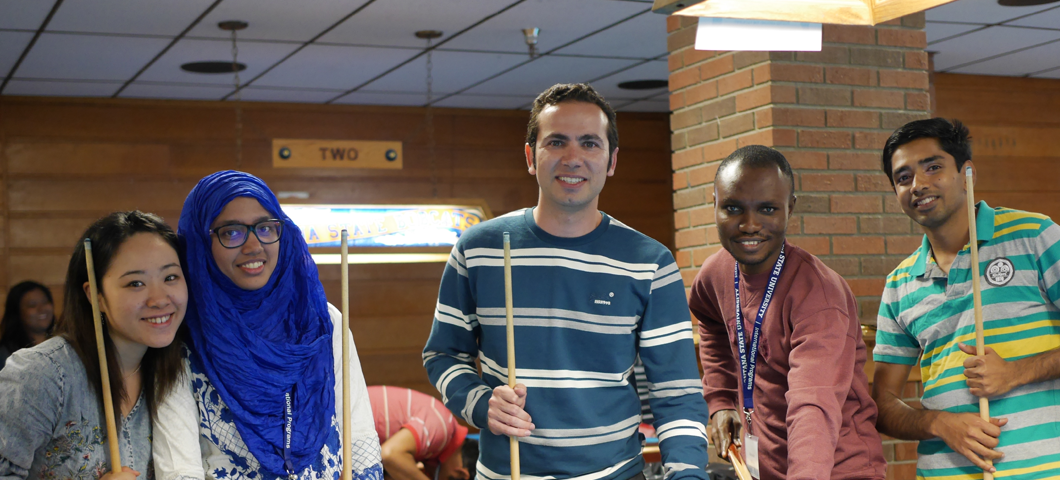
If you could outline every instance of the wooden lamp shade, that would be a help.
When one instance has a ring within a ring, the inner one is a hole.
[[[657,13],[687,16],[732,18],[739,19],[821,23],[849,25],[873,25],[948,3],[955,0],[654,0],[653,12]]]

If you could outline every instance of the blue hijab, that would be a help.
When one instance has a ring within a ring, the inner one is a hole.
[[[192,361],[197,363],[234,416],[234,422],[246,446],[264,468],[277,475],[302,471],[319,456],[331,428],[335,409],[332,325],[324,292],[306,243],[299,229],[283,211],[271,190],[259,179],[243,172],[221,171],[203,178],[192,190],[185,201],[178,226],[190,294],[185,321],[189,328]],[[272,275],[264,287],[254,291],[242,290],[219,270],[212,256],[210,226],[228,203],[238,197],[254,198],[273,216],[284,221],[278,256]],[[286,396],[289,392],[292,399],[292,427],[290,448],[285,452]]]

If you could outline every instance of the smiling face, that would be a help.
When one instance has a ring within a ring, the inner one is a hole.
[[[211,232],[211,249],[216,265],[234,284],[245,290],[252,291],[264,287],[272,275],[278,260],[280,242],[263,245],[253,233],[248,232],[247,240],[242,246],[235,248],[227,248],[221,245],[216,235]],[[233,224],[255,225],[260,222],[273,218],[256,199],[248,197],[237,197],[227,204],[211,225],[210,230],[226,225]]]
[[[138,233],[128,238],[118,249],[101,281],[100,310],[105,315],[109,333],[121,353],[126,346],[136,344],[152,348],[163,348],[171,343],[184,317],[188,293],[176,250],[159,235],[152,233]],[[87,281],[84,287],[88,289]]]
[[[790,182],[777,167],[747,167],[735,162],[719,172],[715,182],[715,217],[721,245],[736,259],[745,274],[757,274],[769,271],[775,263],[785,239],[785,231],[795,203],[790,187]]]
[[[42,290],[38,289],[33,289],[24,294],[20,300],[19,304],[21,321],[26,332],[30,334],[45,334],[52,325],[54,318],[54,308],[52,302]]]
[[[965,180],[962,168],[958,168],[955,160],[952,156],[941,149],[937,140],[933,138],[922,138],[907,143],[896,149],[892,157],[892,177],[900,206],[909,217],[929,230],[935,230],[951,221],[955,214],[961,214],[966,203]],[[972,165],[969,160],[964,166]]]
[[[569,214],[589,209],[595,211],[599,195],[604,185],[606,177],[613,175],[617,162],[617,150],[609,155],[606,137],[607,117],[599,107],[592,103],[576,101],[569,101],[545,107],[538,118],[539,133],[536,145],[526,145],[525,150],[529,173],[536,176],[540,190],[539,207],[555,207]]]

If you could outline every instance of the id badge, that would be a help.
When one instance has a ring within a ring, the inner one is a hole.
[[[754,479],[760,479],[759,461],[758,452],[758,438],[753,435],[747,435],[744,448],[745,458],[745,463],[748,471]]]

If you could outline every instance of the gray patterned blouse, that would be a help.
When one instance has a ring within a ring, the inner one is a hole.
[[[63,338],[52,338],[34,347],[22,349],[14,353],[0,372],[0,480],[19,479],[80,479],[95,480],[109,471],[109,450],[104,416],[94,392],[87,380],[85,369],[73,348]],[[121,424],[119,444],[122,463],[141,473],[139,480],[154,479],[151,464],[151,420],[142,396]]]

